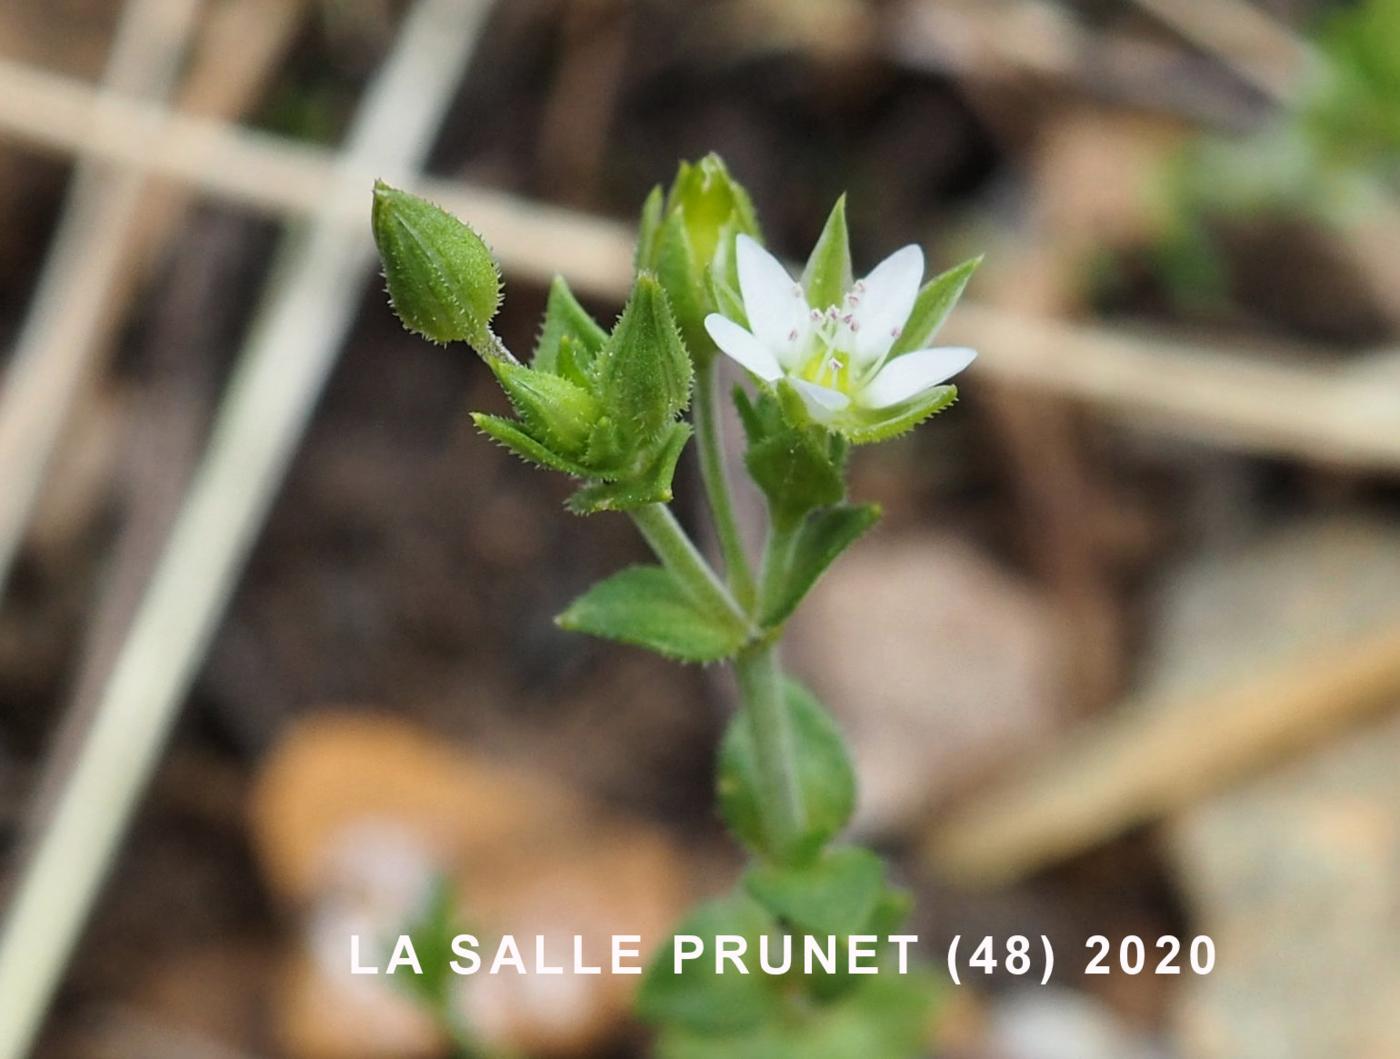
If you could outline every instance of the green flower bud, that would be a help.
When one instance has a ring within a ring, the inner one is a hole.
[[[672,424],[678,414],[688,405],[692,378],[692,368],[664,291],[654,275],[644,272],[637,277],[630,300],[596,362],[597,396],[604,408],[616,419],[623,437],[635,447],[647,446]]]
[[[502,300],[500,272],[486,244],[471,228],[436,205],[379,181],[374,188],[372,224],[393,308],[408,329],[438,343],[466,341],[486,358],[510,358],[488,327]]]
[[[488,361],[520,418],[513,420],[478,413],[473,417],[479,428],[503,446],[532,463],[568,473],[586,482],[569,504],[577,513],[626,509],[671,499],[671,482],[678,457],[690,435],[689,426],[676,418],[688,403],[693,371],[663,290],[654,276],[645,272],[638,277],[631,297],[612,334],[605,333],[578,303],[561,278],[553,283],[540,338],[530,367],[503,358]]]
[[[599,403],[589,391],[561,376],[505,361],[492,360],[491,366],[516,411],[532,436],[561,456],[574,461],[582,460],[600,411]]]
[[[687,346],[699,362],[705,363],[713,356],[714,347],[703,327],[706,314],[721,310],[724,292],[738,290],[734,251],[735,236],[742,233],[758,236],[758,225],[752,204],[745,189],[731,177],[718,155],[710,154],[696,163],[682,163],[668,194],[663,198],[656,189],[643,210],[637,257],[638,268],[654,271],[665,287]]]

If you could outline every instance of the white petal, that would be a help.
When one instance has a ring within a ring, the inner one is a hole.
[[[901,355],[887,362],[874,378],[858,395],[858,402],[866,408],[885,408],[907,401],[945,381],[968,366],[977,355],[972,349],[961,347],[946,347],[920,350]]]
[[[844,393],[799,379],[793,377],[790,381],[804,402],[813,418],[820,423],[830,422],[837,414],[847,408],[851,402],[849,397]]]
[[[856,326],[853,351],[859,364],[869,364],[886,354],[911,313],[918,294],[924,267],[923,253],[919,246],[911,244],[897,251],[882,262],[862,282],[864,288],[856,293],[859,300],[852,313]]]
[[[783,370],[773,352],[752,334],[729,319],[717,313],[710,313],[705,320],[706,330],[721,350],[745,368],[765,381],[772,382],[782,377]]]
[[[752,333],[784,363],[791,365],[800,344],[805,343],[809,326],[809,307],[801,287],[788,273],[782,264],[749,236],[741,234],[736,239],[736,255],[740,289]]]

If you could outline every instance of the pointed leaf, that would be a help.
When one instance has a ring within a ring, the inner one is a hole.
[[[372,224],[393,308],[407,328],[435,342],[468,341],[485,357],[506,355],[488,327],[500,304],[501,284],[498,268],[486,244],[471,228],[436,205],[379,181],[374,188]]]
[[[881,513],[878,505],[841,505],[820,510],[811,515],[798,531],[784,572],[781,590],[774,595],[760,617],[761,624],[767,627],[778,626],[790,616],[802,599],[836,558],[879,520]]]
[[[844,193],[837,201],[805,266],[802,278],[802,284],[810,304],[819,308],[841,304],[853,283],[853,276],[846,216],[846,199]]]
[[[751,869],[745,877],[745,884],[750,894],[783,923],[802,933],[843,936],[864,931],[884,892],[885,868],[879,857],[867,850],[855,847],[829,851],[815,861],[799,866],[764,864]]]
[[[659,565],[632,566],[595,585],[555,620],[560,627],[643,647],[683,662],[713,662],[734,654],[744,643],[747,631],[697,609],[671,575]]]
[[[573,355],[580,368],[591,361],[603,347],[607,339],[607,334],[578,302],[563,279],[556,276],[550,287],[545,316],[532,364],[535,369],[562,375],[567,374],[560,366],[561,344],[569,339],[578,344]]]
[[[795,681],[787,681],[785,701],[795,749],[798,782],[806,823],[805,831],[784,858],[796,862],[811,858],[846,825],[855,807],[855,777],[842,736],[833,719],[810,693]],[[765,838],[755,780],[756,766],[750,722],[743,712],[732,720],[719,749],[717,791],[721,814],[734,834],[753,851],[765,854]]]
[[[964,262],[934,277],[921,289],[909,318],[893,347],[890,356],[896,357],[904,353],[929,347],[946,319],[960,298],[971,277],[983,260],[980,256]]]
[[[581,478],[589,477],[594,473],[587,468],[552,450],[525,432],[520,424],[504,418],[483,413],[472,413],[472,419],[476,426],[493,440],[525,460],[538,466],[563,472]]]

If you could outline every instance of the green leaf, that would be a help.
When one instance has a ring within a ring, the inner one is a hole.
[[[760,617],[761,625],[773,628],[786,620],[834,560],[880,519],[881,513],[878,505],[839,505],[814,512],[797,531],[791,552],[786,564],[780,590],[771,598]]]
[[[588,391],[563,377],[507,361],[491,361],[490,366],[531,435],[540,439],[549,449],[575,460],[583,454],[600,413],[598,403]]]
[[[675,939],[660,947],[645,974],[637,998],[637,1011],[644,1020],[704,1035],[731,1034],[773,1022],[781,1012],[783,1001],[772,978],[755,970],[759,939],[775,929],[774,921],[762,907],[745,893],[739,892],[701,904],[681,924],[675,934],[692,935],[704,940],[704,954],[683,964],[681,974],[675,974]],[[722,934],[740,936],[747,940],[746,960],[752,973],[742,975],[730,964],[718,975],[715,969],[715,938]]]
[[[506,355],[489,327],[501,300],[501,282],[498,268],[484,241],[467,225],[432,203],[378,181],[374,188],[372,224],[393,308],[407,328],[435,342],[468,341],[485,357]]]
[[[751,869],[744,878],[748,892],[784,924],[802,933],[843,936],[864,931],[884,891],[884,866],[879,856],[855,846],[827,852],[816,861],[800,866],[763,864]]]
[[[642,273],[637,277],[630,300],[598,359],[596,391],[606,410],[616,416],[621,430],[636,443],[648,443],[657,437],[688,404],[692,377],[692,366],[680,338],[664,291],[652,273]]]
[[[867,444],[888,440],[907,432],[927,419],[951,406],[957,398],[957,387],[952,385],[943,385],[932,389],[918,399],[889,409],[871,410],[853,414],[842,426],[842,433],[854,444]]]
[[[783,528],[792,527],[809,509],[838,503],[845,495],[844,466],[846,449],[833,435],[815,425],[793,426],[782,413],[779,400],[762,392],[754,403],[742,389],[735,389],[734,399],[748,440],[744,461],[753,480],[766,497],[776,526]]]
[[[908,976],[889,973],[857,978],[837,1002],[789,1003],[781,1019],[772,1019],[750,1029],[724,1034],[702,1033],[673,1028],[662,1034],[657,1047],[657,1059],[914,1059],[930,1054],[929,1030],[941,989],[927,969],[912,967]]]
[[[569,500],[569,509],[577,514],[586,515],[604,511],[628,510],[652,503],[667,503],[673,499],[672,482],[678,460],[692,432],[688,423],[676,422],[651,451],[652,457],[639,472],[609,481],[593,482],[579,489]]]
[[[807,824],[790,855],[795,863],[812,857],[846,825],[855,808],[856,780],[840,731],[820,703],[797,682],[786,682],[786,702],[797,764],[797,781]],[[721,814],[733,833],[750,849],[763,854],[765,840],[755,780],[756,766],[749,720],[742,711],[732,720],[720,746],[717,773],[717,793]]]
[[[819,308],[834,305],[840,305],[853,284],[853,275],[846,216],[846,198],[844,193],[837,201],[805,266],[802,278],[802,284],[810,304]]]
[[[928,347],[960,298],[971,277],[983,260],[980,256],[959,264],[928,281],[919,292],[909,318],[891,350],[890,357],[897,357],[904,353]]]
[[[525,432],[519,423],[500,417],[483,413],[472,413],[473,422],[486,435],[521,458],[538,466],[563,472],[581,478],[591,477],[595,472],[568,458],[555,452]]]
[[[566,342],[574,343],[571,359],[577,372],[586,377],[587,368],[606,343],[608,335],[576,300],[563,278],[556,276],[550,287],[545,316],[532,364],[536,370],[562,375],[574,375],[560,363],[563,353],[560,347]],[[575,377],[574,381],[583,382],[580,378]]]
[[[680,661],[695,662],[716,661],[734,654],[744,643],[748,631],[698,609],[664,567],[650,565],[632,566],[595,585],[555,620],[560,627],[643,647]]]
[[[402,932],[410,936],[423,974],[395,975],[391,981],[401,985],[436,1014],[451,1000],[451,988],[457,979],[449,967],[452,959],[451,941],[460,931],[451,877],[439,876],[433,880],[428,902],[413,922],[401,925]]]

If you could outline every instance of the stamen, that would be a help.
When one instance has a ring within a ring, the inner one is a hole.
[[[795,341],[798,337],[799,333],[797,327],[790,330],[788,337],[788,341],[791,342]]]
[[[821,311],[815,308],[811,308],[809,313],[809,317],[813,323],[817,323],[821,321],[822,317]]]

